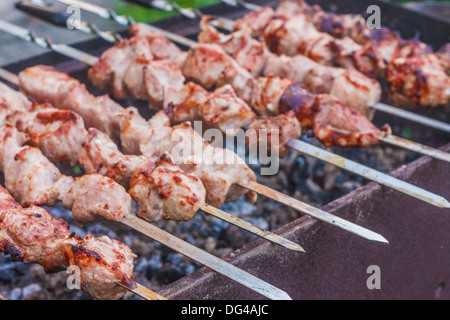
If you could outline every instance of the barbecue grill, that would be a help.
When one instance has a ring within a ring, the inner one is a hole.
[[[360,188],[335,189],[331,195],[324,187],[328,167],[303,156],[298,160],[287,159],[282,165],[282,170],[276,178],[261,177],[262,183],[291,195],[301,190],[309,201],[313,200],[326,211],[377,231],[389,240],[388,246],[363,241],[359,238],[331,227],[310,217],[290,213],[293,218],[290,222],[284,216],[272,226],[278,234],[302,245],[309,252],[305,255],[289,251],[259,239],[248,238],[244,246],[236,248],[223,259],[251,273],[284,290],[294,299],[449,299],[450,295],[446,285],[450,279],[450,254],[446,248],[450,245],[449,229],[450,223],[446,215],[447,209],[440,209],[349,174],[340,174],[345,181],[357,181]],[[380,1],[341,1],[334,3],[327,1],[313,1],[325,10],[346,13],[359,13],[366,15],[365,10],[369,5],[376,4],[381,8],[382,25],[401,32],[403,38],[418,37],[436,49],[450,40],[450,22],[424,16],[397,5]],[[228,280],[207,268],[202,268],[162,287],[157,292],[168,299],[262,299],[260,295]],[[378,164],[381,170],[392,170],[392,175],[448,198],[450,194],[449,164],[411,153],[398,153],[404,155],[395,162]],[[413,140],[450,152],[448,134],[378,112],[372,122],[379,124],[389,123],[396,134],[401,135],[405,128],[413,128]],[[52,65],[85,83],[91,92],[102,93],[89,85],[86,75],[86,65],[54,53],[48,53],[43,55],[9,65],[5,68],[15,73],[37,64]],[[154,23],[160,27],[195,40],[199,30],[198,21],[189,20],[180,15]],[[395,148],[376,147],[366,150],[348,150],[333,148],[334,152],[372,165],[377,163],[375,154],[384,157],[395,154]],[[223,4],[202,8],[202,12],[235,19],[247,12],[241,8],[232,8]],[[98,55],[112,45],[96,40],[75,44],[78,49]],[[367,288],[368,268],[374,265],[381,269],[381,290]],[[420,110],[414,111],[448,123],[448,106],[441,106],[430,110]],[[257,206],[256,214],[262,210],[274,221],[280,210],[290,210],[267,203]],[[319,192],[292,175],[301,174],[305,181],[313,182],[323,191]],[[152,112],[143,104],[138,106],[141,113],[148,118]],[[258,5],[276,6],[278,1],[259,1]],[[238,212],[243,204],[239,202],[235,205]],[[309,163],[312,170],[304,170]],[[120,33],[126,37],[127,29]],[[176,229],[175,225],[167,224],[172,229]]]

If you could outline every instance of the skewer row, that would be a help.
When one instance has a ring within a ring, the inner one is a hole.
[[[421,192],[420,190],[413,187],[409,188],[402,182],[389,176],[373,170],[369,168],[362,167],[357,165],[355,167],[351,161],[349,167],[344,167],[346,169],[363,176],[368,177],[373,180],[374,177],[376,177],[375,181],[401,191],[402,192],[412,191],[407,194],[421,198],[421,199],[439,207],[447,207],[448,203],[444,198],[425,192]],[[165,36],[169,36],[177,40],[181,38],[185,41],[192,44],[192,41],[159,29],[152,26],[145,26],[145,28],[149,28],[153,32],[157,32],[161,33]],[[114,19],[123,22],[128,21],[134,25],[131,19],[124,17],[113,15]],[[339,159],[327,157],[321,160],[334,164],[343,162],[338,162]],[[440,159],[447,159],[449,155],[443,154],[438,151],[437,153],[441,155]],[[310,153],[311,156],[317,156],[317,153]],[[297,151],[305,153],[306,149]],[[292,146],[299,145],[293,143],[290,145]],[[428,150],[433,151],[430,155],[437,150]],[[83,57],[78,59],[86,60]],[[367,171],[371,171],[368,176]],[[87,56],[83,52],[82,55]],[[94,58],[89,59],[94,61]],[[426,148],[420,148],[423,150]]]

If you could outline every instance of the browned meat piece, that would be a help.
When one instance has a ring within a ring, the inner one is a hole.
[[[409,40],[399,40],[399,45],[398,52],[395,57],[401,57],[406,58],[419,55],[432,53],[433,51],[432,47],[416,39],[413,39]]]
[[[250,122],[255,118],[255,114],[249,106],[241,99],[237,97],[231,85],[224,85],[213,92],[207,95],[203,101],[200,101],[199,111],[204,122],[214,127],[216,127],[227,135],[233,135],[239,129],[247,127]]]
[[[313,94],[328,93],[335,96],[343,103],[353,108],[358,110],[370,119],[373,115],[373,111],[368,108],[370,104],[379,102],[381,95],[381,86],[377,81],[363,74],[352,67],[347,69],[323,66],[303,56],[299,55],[291,57],[282,55],[269,58],[264,73],[266,75],[275,75],[288,78],[296,82],[303,83]]]
[[[131,180],[129,193],[135,200],[137,204],[136,215],[150,222],[155,222],[161,219],[166,219],[178,221],[186,221],[192,219],[195,214],[205,203],[205,199],[206,191],[201,181],[194,175],[183,172],[178,165],[174,164],[171,158],[168,154],[163,154],[155,167],[157,168],[145,166],[140,168]]]
[[[148,122],[141,116],[136,108],[129,107],[123,115],[121,123],[122,130],[121,135],[122,144],[126,147],[126,153],[138,155],[139,154],[143,154],[149,160],[156,162],[164,152],[161,142],[165,140],[172,130],[170,119],[164,110],[158,111]],[[146,145],[150,145],[150,150],[146,150]],[[151,143],[147,143],[149,140]]]
[[[309,52],[311,56],[308,56],[313,60],[317,59],[329,63],[333,60],[334,54],[332,47],[326,48],[327,42],[329,46],[334,46],[334,38],[329,35],[319,33],[305,17],[304,15],[297,15],[289,17],[278,16],[270,21],[264,30],[263,38],[270,51],[277,54],[285,54],[289,56],[292,56],[298,53],[298,49],[302,52]],[[323,41],[317,44],[322,48],[326,49],[326,52],[313,51],[315,45],[313,37],[323,36],[320,41]],[[318,55],[313,57],[313,53]]]
[[[217,44],[199,44],[194,48],[190,49],[181,69],[186,79],[198,83],[207,89],[216,88],[226,84],[230,84],[238,95],[248,103],[251,93],[251,88],[249,85],[253,78],[249,72],[243,68]]]
[[[241,196],[246,195],[249,201],[254,202],[257,194],[237,185],[240,182],[244,183],[256,180],[256,175],[238,155],[228,149],[216,148],[209,144],[187,123],[183,123],[172,127],[164,127],[171,132],[166,132],[164,137],[156,135],[147,136],[147,140],[142,141],[140,145],[140,149],[143,155],[148,159],[156,159],[161,156],[164,152],[168,152],[173,159],[175,164],[179,165],[183,171],[197,176],[202,182],[206,190],[206,202],[213,206],[220,207],[224,201],[233,201]]]
[[[14,157],[21,149],[23,144],[27,141],[29,137],[25,134],[17,130],[14,126],[10,125],[5,125],[0,128],[0,171],[4,171],[5,167],[9,167],[14,161]]]
[[[14,161],[4,168],[5,176],[5,186],[21,204],[22,206],[37,205],[54,205],[59,196],[52,187],[62,175],[57,167],[50,162],[42,153],[39,149],[27,146],[21,149],[14,157]]]
[[[0,187],[0,214],[7,210],[14,209],[20,209],[22,208],[19,203],[15,200],[7,190],[1,186]]]
[[[448,103],[450,96],[450,78],[446,73],[436,55],[432,54],[426,54],[407,58],[397,58],[387,67],[386,78],[388,85],[388,97],[391,103],[405,108],[422,107],[429,107]]]
[[[140,166],[149,161],[142,156],[132,155],[126,155],[122,154],[115,143],[104,133],[94,128],[90,128],[80,151],[79,161],[87,173],[98,173],[111,178],[125,187],[128,188],[130,179],[134,171]]]
[[[314,135],[327,146],[331,146],[335,145],[345,147],[364,147],[379,143],[378,137],[384,135],[384,132],[375,127],[369,120],[356,110],[348,107],[340,102],[332,96],[325,94],[321,94],[317,96],[316,106],[316,110],[313,122],[313,127]],[[387,131],[391,130],[386,128]]]
[[[255,110],[257,114],[265,115],[270,114],[278,114],[278,101],[284,89],[292,83],[290,80],[276,77],[260,78],[254,78],[244,69],[240,66],[217,44],[200,44],[193,49],[191,49],[182,68],[183,72],[188,79],[195,81],[208,88],[221,86],[227,84],[231,85],[237,95],[247,103]]]
[[[93,223],[102,220],[115,221],[120,222],[124,216],[131,213],[131,197],[124,188],[113,180],[105,176],[98,174],[88,174],[77,178],[71,183],[62,200],[63,206],[72,211],[73,216],[79,224],[83,225]]]
[[[265,7],[260,10],[256,11],[252,11],[248,13],[244,17],[235,20],[234,30],[248,30],[252,32],[252,37],[259,37],[263,34],[266,27],[269,22],[274,18],[275,12],[271,7]]]
[[[29,138],[29,144],[40,149],[43,154],[53,162],[69,162],[73,165],[78,164],[78,157],[80,148],[86,134],[86,131],[83,120],[78,114],[68,110],[61,110],[49,107],[46,105],[35,107],[40,111],[24,113],[14,113],[8,117],[8,121],[15,125],[19,130],[28,134]]]
[[[69,265],[80,267],[81,288],[88,293],[95,299],[102,300],[108,300],[119,299],[126,293],[126,289],[116,284],[116,280],[133,288],[134,284],[131,280],[134,266],[133,261],[136,256],[129,247],[118,241],[105,236],[98,238],[88,235],[82,240],[73,241],[65,246],[64,253]]]
[[[180,90],[183,88],[185,79],[178,67],[172,63],[162,60],[153,61],[143,60],[135,60],[129,64],[124,76],[123,80],[128,91],[133,98],[149,101],[149,107],[153,109],[161,109],[168,90]]]
[[[86,87],[77,80],[69,76],[50,67],[38,65],[24,70],[19,74],[20,86],[21,90],[33,99],[41,103],[49,102],[55,107],[59,109],[66,109],[77,113],[82,117],[87,128],[94,127],[104,132],[113,138],[114,141],[118,142],[119,122],[117,115],[123,112],[123,108],[106,95],[98,97],[93,96],[87,91]]]
[[[2,157],[2,169],[5,173],[5,186],[17,200],[21,205],[26,206],[33,204],[38,205],[50,205],[56,201],[59,195],[51,186],[59,179],[61,175],[58,169],[43,155],[39,149],[28,146],[22,146],[24,139],[22,134],[18,132],[16,128],[11,126],[3,126],[2,131],[1,151]]]
[[[133,51],[146,39],[142,38],[137,38],[132,40],[128,39],[124,39],[120,43],[109,49],[104,51],[97,63],[94,64],[88,71],[89,81],[97,88],[104,90],[111,91],[113,96],[119,99],[126,98],[128,94],[124,85],[123,78],[128,67],[131,62],[136,59],[136,53]],[[140,58],[143,59],[147,57],[145,56]],[[145,54],[145,50],[141,51]],[[150,60],[151,56],[148,57]]]
[[[92,66],[88,73],[90,81],[98,88],[105,90],[111,91],[116,99],[124,99],[130,96],[139,99],[150,100],[153,104],[155,108],[160,108],[164,94],[164,88],[171,86],[178,86],[182,85],[184,79],[180,72],[176,73],[177,69],[176,64],[181,54],[181,50],[166,38],[160,35],[155,34],[146,29],[145,25],[137,24],[130,28],[130,32],[131,38],[122,40],[120,43],[104,52],[98,62]]]
[[[323,65],[330,66],[337,66],[346,68],[353,66],[365,74],[372,76],[378,75],[379,61],[380,59],[376,50],[370,44],[362,46],[349,37],[345,37],[341,39],[337,39],[327,33],[317,31],[316,29],[304,14],[290,15],[289,17],[281,16],[273,19],[267,26],[264,33],[264,40],[271,52],[278,54],[284,54],[290,56],[301,54]]]
[[[317,5],[310,6],[303,0],[284,0],[278,5],[276,12],[277,15],[290,16],[298,14],[304,14],[314,25],[317,29],[323,32],[326,32],[337,38],[350,37],[359,43],[364,44],[370,40],[371,30],[367,26],[366,20],[361,15],[349,14],[337,14],[325,12]]]
[[[115,240],[105,237],[95,238],[89,235],[82,239],[78,237],[73,237],[69,230],[67,222],[61,219],[53,217],[42,208],[33,206],[25,209],[19,206],[4,188],[0,187],[0,241],[0,250],[6,254],[10,254],[13,260],[28,263],[39,263],[46,272],[55,272],[63,270],[70,266],[79,267],[72,272],[79,272],[82,289],[88,293],[95,299],[119,299],[126,293],[125,289],[117,285],[117,281],[132,288],[136,284],[132,281],[133,261],[136,256],[127,246]],[[91,195],[91,199],[97,195]]]
[[[286,78],[282,78],[274,76],[270,76],[268,77],[258,77],[252,81],[252,91],[251,98],[249,103],[258,115],[278,115],[280,112],[279,105],[279,101],[284,92],[294,82]]]
[[[324,66],[302,55],[289,56],[283,55],[272,55],[267,61],[263,74],[265,76],[275,76],[287,78],[295,82],[303,83],[308,89],[315,93],[329,93],[332,87],[335,77],[346,71],[344,69],[327,66]]]
[[[246,30],[239,30],[228,35],[225,35],[221,33],[210,24],[211,16],[204,16],[200,22],[201,31],[198,36],[199,43],[217,43],[241,66],[251,73],[255,78],[261,74],[267,59],[271,55],[264,43],[252,38],[251,33]]]
[[[6,254],[10,254],[14,261],[20,261],[26,263],[37,263],[43,266],[46,272],[55,272],[63,270],[67,267],[65,262],[63,248],[63,241],[69,237],[70,233],[67,222],[61,219],[53,217],[46,211],[39,207],[33,206],[27,209],[19,208],[11,208],[0,213],[0,250]]]
[[[255,120],[248,128],[246,135],[247,143],[258,145],[259,138],[261,133],[267,134],[267,145],[270,152],[276,151],[280,158],[285,157],[289,149],[286,144],[291,140],[300,138],[302,132],[300,123],[296,117],[295,112],[291,110],[285,114],[281,114],[275,117],[262,116]],[[271,142],[275,133],[278,137],[274,140],[277,143],[273,146]]]
[[[143,37],[147,40],[148,44],[146,51],[151,54],[151,60],[165,60],[171,62],[176,62],[179,57],[182,53],[182,50],[179,48],[172,42],[162,35],[156,34],[147,28],[145,24],[136,23],[129,28],[129,33],[131,38],[139,37]]]
[[[5,125],[5,117],[12,111],[27,112],[31,110],[32,104],[25,95],[18,91],[14,90],[5,84],[0,82],[0,125]]]
[[[351,67],[334,79],[332,88],[329,93],[337,98],[342,103],[358,111],[369,119],[372,119],[374,114],[374,109],[369,108],[369,105],[379,102],[381,98],[381,86],[379,82],[364,75],[356,70],[355,68]]]
[[[171,120],[175,123],[180,123],[190,121],[202,120],[200,112],[201,105],[206,98],[210,94],[203,87],[190,81],[180,90],[169,90],[168,95],[166,98],[166,110],[170,110]]]
[[[302,88],[300,84],[295,84],[287,89],[281,100],[283,109],[293,109],[303,128],[312,128],[314,136],[327,146],[335,145],[344,147],[367,146],[378,142],[378,137],[386,133],[390,133],[390,129],[387,125],[382,132],[378,129],[363,115],[356,110],[349,107],[343,104],[333,96],[326,94],[315,95]]]
[[[120,115],[121,137],[121,143],[124,154],[139,154],[139,144],[142,139],[147,135],[148,128],[146,120],[140,116],[138,109],[134,107],[130,107],[125,109],[122,115]]]

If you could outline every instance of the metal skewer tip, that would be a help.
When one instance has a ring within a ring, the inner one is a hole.
[[[244,187],[254,191],[286,205],[292,208],[317,219],[318,220],[328,223],[342,229],[366,239],[372,241],[386,244],[390,243],[383,236],[379,234],[348,221],[320,209],[297,200],[282,193],[255,182],[251,182],[247,184],[240,184]]]
[[[391,135],[385,135],[385,136],[377,138],[381,141],[387,143],[406,149],[419,153],[429,156],[433,158],[447,162],[450,162],[450,154],[446,152],[440,150],[416,143],[406,139]]]
[[[256,226],[230,214],[209,205],[205,205],[200,209],[207,213],[230,223],[259,236],[267,240],[283,247],[290,250],[301,252],[305,252],[305,250],[299,245],[291,241],[276,234],[260,228],[256,227]]]
[[[397,108],[383,103],[377,103],[369,105],[373,109],[406,119],[432,128],[440,130],[445,132],[450,133],[450,124],[437,120],[417,114],[406,110]]]
[[[365,178],[376,182],[380,184],[396,190],[415,198],[423,201],[440,208],[450,208],[450,203],[443,197],[391,176],[343,157],[314,146],[299,140],[292,140],[287,143],[291,148],[299,152],[319,159],[348,171],[352,172]]]
[[[116,284],[137,295],[147,300],[167,300],[167,299],[153,291],[133,281],[132,282],[132,286],[123,284],[119,281],[116,281]]]

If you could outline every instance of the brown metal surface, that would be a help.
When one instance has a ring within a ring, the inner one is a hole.
[[[373,183],[371,183],[325,206],[326,211],[368,227],[384,235],[390,241],[389,245],[383,245],[362,241],[356,236],[338,231],[327,225],[308,217],[303,217],[276,231],[288,239],[302,243],[308,254],[297,254],[260,241],[256,241],[227,257],[226,260],[284,290],[294,299],[449,299],[450,263],[450,226],[449,211],[436,208]],[[248,290],[234,284],[206,269],[202,269],[197,272],[171,284],[160,293],[170,299],[263,299]],[[448,198],[450,194],[450,168],[448,164],[427,157],[423,157],[408,165],[395,171],[393,175],[432,191],[439,193]],[[381,289],[368,289],[366,282],[371,273],[367,273],[367,268],[372,265],[380,266]],[[449,151],[450,145],[442,149]]]

